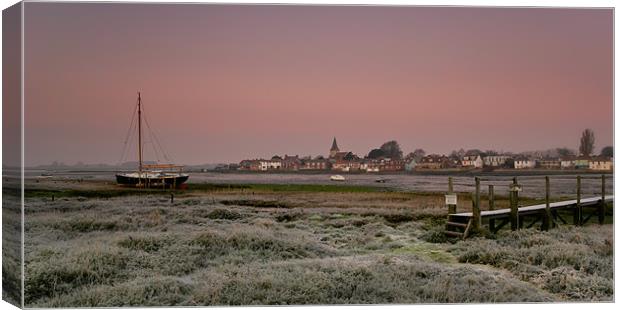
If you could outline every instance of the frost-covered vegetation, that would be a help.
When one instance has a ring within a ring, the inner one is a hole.
[[[7,186],[7,180],[5,178],[2,199],[2,283],[3,299],[12,304],[17,306],[21,306],[21,268],[22,264],[21,257],[21,194],[17,189],[19,184],[10,184],[14,187]]]
[[[580,228],[564,227],[545,233],[533,230],[502,232],[493,239],[479,237],[457,242],[447,242],[442,233],[446,212],[441,195],[370,191],[308,190],[271,190],[266,186],[249,190],[241,188],[222,188],[177,193],[172,204],[167,193],[130,194],[97,196],[60,195],[53,202],[43,190],[26,199],[26,306],[37,307],[138,306],[292,304],[519,302],[613,299],[613,225],[592,225]],[[468,202],[464,199],[462,209],[466,209]]]

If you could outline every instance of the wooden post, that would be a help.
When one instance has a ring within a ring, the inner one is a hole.
[[[449,177],[448,180],[448,194],[453,194],[453,182],[452,177]],[[449,204],[448,207],[448,214],[455,214],[456,212],[456,205],[452,204]]]
[[[170,193],[170,203],[172,204],[174,201],[174,194],[172,193]]]
[[[52,203],[55,199],[55,197],[53,194],[52,197],[51,196],[52,199]]]
[[[519,226],[518,207],[518,193],[516,188],[517,184],[517,180],[515,176],[513,179],[513,188],[511,188],[510,195],[510,207],[511,211],[510,214],[511,230],[514,230],[513,231],[517,230]]]
[[[551,226],[551,220],[550,199],[550,181],[549,176],[545,176],[545,211],[543,215],[543,223],[541,228],[546,231],[547,229],[548,231]]]
[[[582,224],[582,217],[581,213],[582,209],[580,204],[581,196],[581,176],[577,176],[577,197],[576,202],[577,200],[573,213],[573,224],[577,226]]]
[[[489,206],[489,210],[495,210],[494,190],[494,185],[490,185],[492,184],[488,185],[488,194]],[[495,220],[493,219],[489,219],[489,229],[492,233],[495,229]]]
[[[599,206],[598,207],[598,221],[600,225],[604,224],[605,216],[605,205],[606,207],[605,198],[606,190],[605,185],[606,179],[605,181],[605,177],[604,173],[601,177],[601,182],[602,186],[601,191],[601,202]]]
[[[475,192],[473,201],[472,220],[473,218],[472,224],[473,228],[477,231],[478,230],[480,230],[481,222],[480,200],[480,179],[477,177],[475,177]]]

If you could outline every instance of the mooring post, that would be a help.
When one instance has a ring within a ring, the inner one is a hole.
[[[518,229],[519,227],[518,204],[517,178],[515,176],[513,179],[513,183],[510,190],[510,216],[511,230],[514,231]]]
[[[600,225],[604,224],[605,216],[605,205],[606,207],[605,198],[605,191],[606,191],[605,187],[606,183],[605,177],[604,173],[601,177],[601,185],[602,183],[601,192],[601,202],[599,206],[598,207],[598,221]]]
[[[453,187],[453,181],[452,177],[449,177],[448,180],[448,195],[452,195],[454,194]],[[456,212],[456,204],[448,204],[448,214],[455,214]]]
[[[475,177],[475,191],[473,207],[472,214],[472,225],[475,230],[480,230],[481,222],[480,200],[480,181],[479,177]]]
[[[495,210],[494,190],[494,185],[490,184],[488,186],[488,194],[489,206],[489,210]],[[495,220],[493,219],[489,219],[489,229],[492,233],[495,229]]]
[[[551,220],[550,199],[550,181],[549,176],[545,176],[545,212],[543,216],[543,221],[542,230],[548,231],[551,226]]]
[[[172,193],[170,193],[170,203],[172,204],[174,201],[174,194]]]
[[[582,224],[582,215],[581,213],[582,209],[580,204],[581,196],[581,176],[577,175],[577,196],[576,203],[573,214],[573,224],[577,226]]]

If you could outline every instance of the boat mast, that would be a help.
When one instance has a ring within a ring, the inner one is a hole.
[[[142,143],[141,130],[142,132],[141,125],[141,95],[139,91],[138,94],[138,140],[139,170],[141,176],[143,166],[142,155]]]

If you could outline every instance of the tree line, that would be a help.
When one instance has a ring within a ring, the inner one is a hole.
[[[461,149],[452,151],[449,156],[455,158],[462,158],[465,156],[491,156],[503,154],[510,155],[519,155],[548,158],[553,157],[565,157],[581,155],[582,156],[590,156],[594,155],[595,143],[595,133],[590,129],[585,129],[582,133],[579,144],[578,154],[575,150],[565,147],[554,148],[542,151],[537,151],[523,152],[516,154],[508,152],[502,152],[494,150],[489,150],[471,149],[467,150]],[[399,144],[396,140],[391,140],[384,143],[378,148],[373,149],[368,153],[367,158],[371,159],[388,158],[395,160],[406,159],[412,159],[419,160],[425,156],[426,152],[422,149],[418,148],[403,157],[403,152]],[[609,157],[613,157],[613,146],[604,146],[601,150],[599,155]]]

